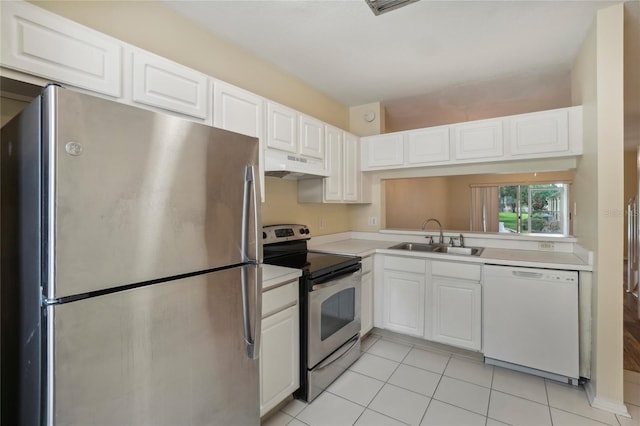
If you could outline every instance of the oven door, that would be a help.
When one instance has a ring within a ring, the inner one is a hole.
[[[357,264],[334,275],[328,280],[321,280],[311,281],[311,289],[309,296],[307,348],[308,352],[308,369],[312,369],[317,364],[336,350],[360,331],[361,325],[360,315],[361,311],[361,265]]]

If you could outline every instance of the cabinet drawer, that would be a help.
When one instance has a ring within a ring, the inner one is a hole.
[[[373,265],[373,263],[372,256],[367,256],[369,257],[362,258],[361,262],[362,268],[362,274],[364,274],[372,271]]]
[[[426,265],[426,261],[421,259],[410,258],[390,256],[385,256],[384,261],[384,269],[390,269],[408,272],[421,273],[425,273]]]
[[[271,289],[263,293],[262,308],[262,317],[264,318],[275,313],[292,304],[298,303],[298,280],[293,280],[285,284]]]
[[[481,265],[468,263],[433,261],[432,264],[432,275],[435,275],[444,277],[457,278],[475,281],[480,281],[481,273]]]

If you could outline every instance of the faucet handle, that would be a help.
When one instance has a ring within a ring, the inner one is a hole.
[[[454,245],[454,237],[450,237],[449,242],[449,246],[453,247]]]
[[[464,247],[464,239],[463,234],[461,234],[459,235],[460,247]]]
[[[432,244],[430,245],[434,244],[433,239],[433,237],[431,236],[427,237],[429,238],[429,244]],[[425,238],[427,238],[426,236]]]

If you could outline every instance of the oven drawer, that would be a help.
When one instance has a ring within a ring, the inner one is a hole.
[[[262,299],[262,318],[264,318],[285,309],[298,303],[298,280],[296,279],[284,283],[276,287],[272,287],[270,290],[263,292]]]

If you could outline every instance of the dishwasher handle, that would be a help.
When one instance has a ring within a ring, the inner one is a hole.
[[[512,275],[516,277],[534,279],[540,279],[544,277],[544,274],[540,272],[526,271],[522,271],[512,270]]]

